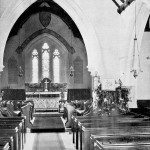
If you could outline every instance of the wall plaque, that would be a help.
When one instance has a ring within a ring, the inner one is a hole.
[[[39,19],[41,23],[45,28],[50,24],[51,18],[51,13],[49,12],[45,12],[43,11],[39,13]]]

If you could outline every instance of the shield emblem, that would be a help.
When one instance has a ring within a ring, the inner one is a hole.
[[[49,12],[40,12],[39,15],[39,19],[41,23],[45,28],[50,24],[51,18],[51,13]]]

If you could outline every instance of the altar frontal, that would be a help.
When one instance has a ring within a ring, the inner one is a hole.
[[[52,83],[50,79],[48,78],[44,78],[40,83],[34,84],[26,84],[26,98],[27,100],[32,99],[34,102],[34,107],[36,111],[58,111],[59,105],[59,101],[61,100],[61,96],[65,91],[66,84],[64,83]]]

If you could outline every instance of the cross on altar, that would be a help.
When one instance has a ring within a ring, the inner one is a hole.
[[[49,83],[47,79],[46,79],[44,83],[45,84],[45,88],[44,91],[48,91],[48,83]]]

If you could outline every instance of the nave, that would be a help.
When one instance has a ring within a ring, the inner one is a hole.
[[[96,111],[93,107],[92,100],[88,100],[83,102],[79,101],[66,101],[65,103],[63,112],[36,112],[33,105],[29,102],[25,102],[21,109],[20,113],[16,113],[20,111],[13,111],[9,108],[10,104],[7,103],[7,107],[3,107],[6,105],[2,100],[0,110],[1,114],[0,119],[0,150],[40,150],[44,149],[47,150],[51,149],[66,150],[126,150],[150,150],[150,125],[149,110],[147,107],[143,108],[137,108],[136,111],[131,109],[122,109],[114,104],[109,104],[105,100],[101,106],[99,106]],[[58,130],[61,129],[61,123],[64,127],[64,130]],[[23,111],[24,107],[29,108]],[[143,113],[145,109],[146,113]],[[60,116],[60,120],[58,119]]]

